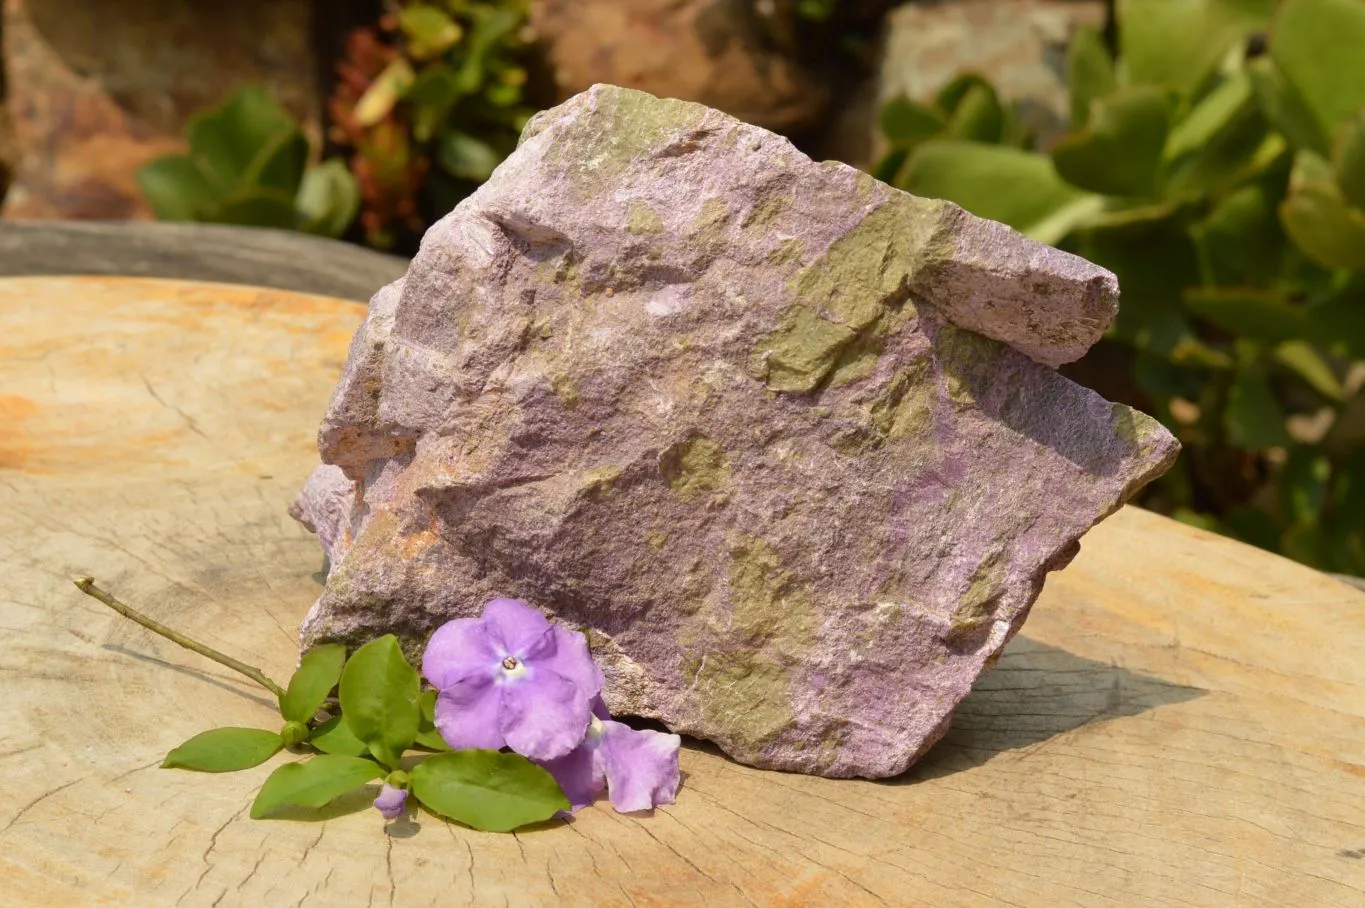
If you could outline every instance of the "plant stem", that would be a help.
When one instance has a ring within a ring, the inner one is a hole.
[[[95,585],[94,578],[87,576],[77,577],[73,582],[82,592],[100,601],[118,613],[182,647],[202,655],[255,681],[281,699],[286,691],[257,668],[250,666],[196,641],[166,626],[133,608]]]

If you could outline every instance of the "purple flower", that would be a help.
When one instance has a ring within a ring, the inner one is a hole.
[[[603,674],[593,661],[583,635],[550,623],[540,612],[515,599],[496,599],[487,604],[480,619],[455,619],[436,630],[424,653],[422,672],[438,691],[435,718],[436,728],[452,749],[507,747],[531,759],[550,760],[564,756],[581,743],[592,715],[591,704],[604,684]]]
[[[374,800],[373,804],[386,819],[395,819],[403,813],[408,795],[408,790],[385,783],[382,788],[380,795]]]
[[[680,736],[647,730],[635,730],[622,723],[611,720],[599,697],[594,704],[594,713],[583,743],[571,753],[557,759],[538,762],[554,776],[575,809],[586,806],[606,787],[613,807],[620,812],[632,812],[674,803],[679,781]]]

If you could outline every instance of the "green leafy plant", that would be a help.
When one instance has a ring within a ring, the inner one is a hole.
[[[1120,315],[1107,338],[1071,372],[1112,395],[1156,412],[1187,447],[1179,465],[1143,499],[1148,505],[1326,569],[1365,574],[1365,211],[1365,1],[1349,0],[1117,0],[1117,53],[1094,31],[1078,31],[1069,49],[1071,131],[1046,152],[1033,146],[985,80],[971,74],[954,81],[929,104],[894,98],[882,111],[882,129],[891,147],[877,175],[917,194],[951,199],[969,210],[1085,256],[1117,273],[1123,293]]]
[[[329,103],[333,142],[345,149],[361,187],[363,228],[370,245],[392,246],[403,233],[418,235],[431,218],[446,212],[483,182],[515,147],[522,127],[534,111],[522,102],[528,74],[523,64],[526,0],[490,2],[446,0],[395,4],[375,29],[360,29],[349,37],[346,57],[338,67],[339,82]]]
[[[196,114],[187,125],[188,152],[157,158],[139,169],[136,181],[156,216],[165,220],[200,221],[301,230],[331,236],[341,235],[354,218],[359,205],[359,187],[340,160],[309,167],[310,145],[298,122],[261,86],[246,86],[218,106]]]
[[[265,780],[250,809],[252,819],[276,817],[288,808],[307,810],[320,808],[377,780],[383,780],[385,793],[398,795],[391,804],[375,803],[389,817],[400,815],[410,794],[431,812],[479,830],[504,832],[549,819],[572,805],[549,771],[518,754],[476,749],[452,752],[436,731],[434,721],[435,691],[422,692],[418,672],[408,663],[393,635],[384,635],[359,648],[347,658],[343,645],[323,645],[308,651],[284,689],[256,669],[200,644],[140,613],[83,577],[76,581],[77,588],[154,632],[251,678],[277,697],[283,722],[281,729],[219,728],[198,734],[169,752],[161,767],[214,773],[247,770],[259,766],[286,748],[308,758],[276,767]],[[368,804],[364,798],[356,800],[357,810]]]

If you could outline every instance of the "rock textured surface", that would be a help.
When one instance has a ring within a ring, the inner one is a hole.
[[[746,764],[835,776],[897,775],[944,733],[954,708],[1025,618],[1047,574],[1073,558],[1081,535],[1172,462],[1178,445],[1155,421],[1072,383],[1050,367],[1082,355],[1114,316],[1118,292],[1112,274],[939,201],[911,197],[840,164],[810,162],[784,139],[701,106],[600,85],[537,117],[491,181],[430,230],[406,277],[376,295],[319,433],[323,467],[296,507],[323,534],[335,561],[325,591],[303,626],[303,645],[396,632],[415,650],[443,619],[474,614],[489,597],[515,595],[586,631],[607,674],[611,711],[658,718],[675,731],[712,740]]]

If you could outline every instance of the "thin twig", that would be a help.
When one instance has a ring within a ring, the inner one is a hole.
[[[250,666],[196,641],[166,626],[117,599],[111,594],[95,585],[94,578],[87,576],[77,577],[73,582],[82,592],[100,601],[118,613],[182,647],[198,653],[255,681],[281,699],[286,691],[257,668]]]

